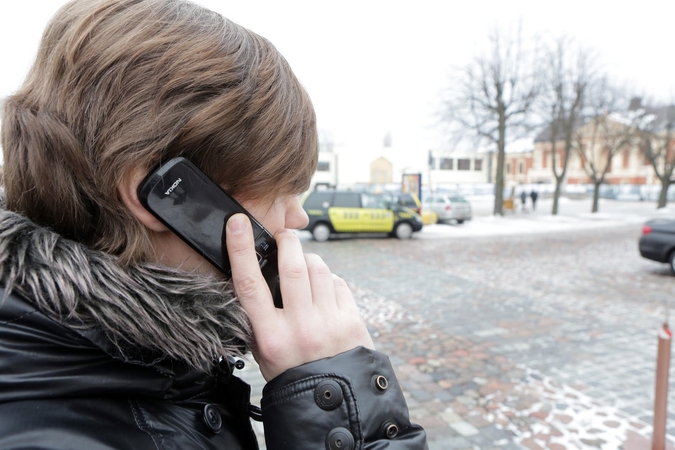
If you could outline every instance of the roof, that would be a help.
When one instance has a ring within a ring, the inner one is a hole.
[[[552,133],[551,128],[551,124],[549,124],[535,137],[534,142],[550,142]],[[575,130],[586,124],[588,120],[586,117],[578,117],[576,120],[573,128]],[[562,139],[562,134],[560,134],[560,139]]]

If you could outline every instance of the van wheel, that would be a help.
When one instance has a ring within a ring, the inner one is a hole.
[[[314,240],[319,242],[323,242],[328,240],[330,236],[330,228],[324,223],[318,223],[313,227],[312,233]]]
[[[396,227],[394,232],[395,236],[399,239],[408,239],[412,237],[413,231],[412,226],[407,222],[400,222]]]
[[[457,219],[457,223],[460,224],[462,224],[464,221],[464,219]]]
[[[671,274],[674,275],[675,275],[675,251],[672,251],[669,258],[670,268]]]

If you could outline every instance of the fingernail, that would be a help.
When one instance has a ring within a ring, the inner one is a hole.
[[[228,220],[227,225],[227,232],[231,234],[241,234],[246,226],[246,217],[242,214],[235,214]]]

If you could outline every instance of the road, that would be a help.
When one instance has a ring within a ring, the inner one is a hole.
[[[439,235],[430,240],[419,236],[408,241],[383,238],[349,238],[317,243],[301,232],[304,250],[321,255],[334,272],[349,282],[379,349],[390,355],[409,403],[412,420],[427,428],[431,450],[465,449],[511,449],[620,448],[627,440],[640,441],[651,432],[657,330],[666,317],[666,307],[675,292],[675,278],[670,275],[667,266],[642,259],[636,249],[641,226],[635,223],[599,228],[503,236],[465,236]],[[670,384],[668,434],[675,439],[675,383]]]

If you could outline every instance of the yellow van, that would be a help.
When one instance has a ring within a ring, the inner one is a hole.
[[[316,241],[327,241],[331,234],[344,233],[387,233],[391,236],[401,239],[406,239],[412,237],[413,233],[421,230],[423,226],[422,218],[414,211],[391,201],[381,195],[367,193],[347,191],[315,191],[309,194],[302,205],[309,217],[309,225],[304,229],[311,232]]]

